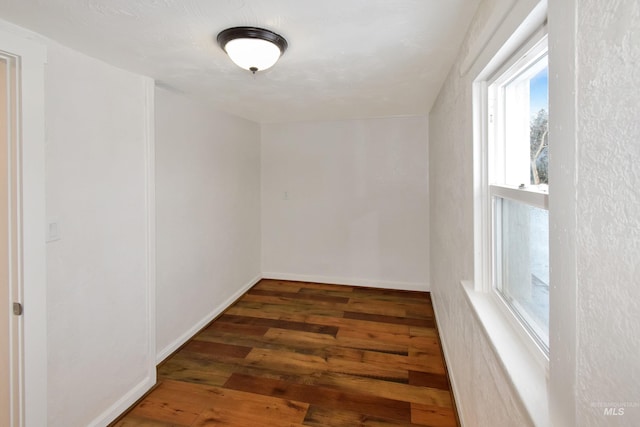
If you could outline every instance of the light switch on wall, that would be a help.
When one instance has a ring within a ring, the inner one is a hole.
[[[51,242],[56,241],[61,239],[60,230],[60,226],[58,218],[51,218],[47,221],[46,230],[46,242]]]

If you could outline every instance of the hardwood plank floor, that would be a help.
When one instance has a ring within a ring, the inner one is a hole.
[[[259,282],[222,315],[159,366],[157,387],[120,419],[113,423],[114,427],[143,426],[308,426],[414,426],[453,427],[458,426],[429,293],[273,280],[265,280]]]

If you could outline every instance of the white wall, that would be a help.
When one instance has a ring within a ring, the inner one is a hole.
[[[157,262],[157,360],[161,361],[225,308],[260,278],[260,132],[257,124],[234,116],[218,112],[165,89],[157,88],[156,93],[156,114]]]
[[[474,245],[473,222],[473,141],[472,102],[472,77],[467,70],[497,24],[495,17],[500,18],[510,6],[511,0],[485,0],[480,5],[466,38],[457,61],[453,67],[430,113],[429,156],[430,187],[431,271],[432,292],[439,326],[456,395],[458,409],[465,427],[528,426],[528,419],[509,383],[500,363],[465,297],[460,281],[473,279]]]
[[[576,39],[577,75],[575,79],[577,112],[575,148],[575,183],[577,228],[575,237],[577,281],[577,357],[576,424],[580,426],[640,426],[640,301],[637,282],[640,275],[640,173],[637,168],[640,157],[640,122],[639,118],[640,92],[640,3],[636,1],[592,0],[577,0],[576,17],[578,31]],[[624,416],[604,416],[601,405],[619,407],[615,402],[630,402],[636,406],[624,408]],[[558,31],[564,31],[557,21]]]
[[[624,407],[624,415],[605,416],[601,404],[622,408],[625,402],[639,405],[640,364],[638,364],[640,324],[636,281],[640,255],[640,184],[636,164],[640,156],[640,127],[637,116],[640,51],[640,5],[631,1],[573,0],[549,3],[551,167],[550,173],[551,327],[551,358],[548,385],[553,426],[635,426],[640,424],[640,409]],[[462,279],[473,279],[473,191],[471,83],[473,75],[467,72],[478,46],[484,45],[499,21],[498,17],[510,8],[511,0],[485,0],[480,6],[459,57],[432,110],[430,120],[431,279],[439,324],[463,419],[466,426],[528,426],[527,417],[459,284]]]
[[[46,216],[58,219],[62,239],[47,244],[48,366],[48,427],[104,425],[133,402],[155,382],[154,357],[149,350],[153,342],[151,275],[147,269],[154,250],[148,247],[150,214],[147,204],[148,191],[147,167],[153,163],[148,154],[150,140],[147,125],[152,114],[152,82],[147,78],[118,69],[53,43],[48,42],[48,63],[45,69],[46,197]]]
[[[426,116],[346,121],[276,124],[262,125],[262,270],[265,277],[391,287],[395,288],[428,290],[429,267],[428,260],[428,122]]]

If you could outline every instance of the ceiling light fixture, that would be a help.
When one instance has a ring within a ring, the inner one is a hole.
[[[287,41],[281,36],[271,31],[265,29],[253,27],[234,27],[221,31],[217,37],[217,41],[220,46],[228,55],[234,63],[242,68],[250,71],[254,74],[258,71],[266,70],[275,64],[288,47]]]

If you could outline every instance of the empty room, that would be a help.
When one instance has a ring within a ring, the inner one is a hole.
[[[636,282],[640,267],[640,1],[631,0],[0,0],[1,238],[0,427],[258,426],[633,427],[640,425],[640,296]]]

